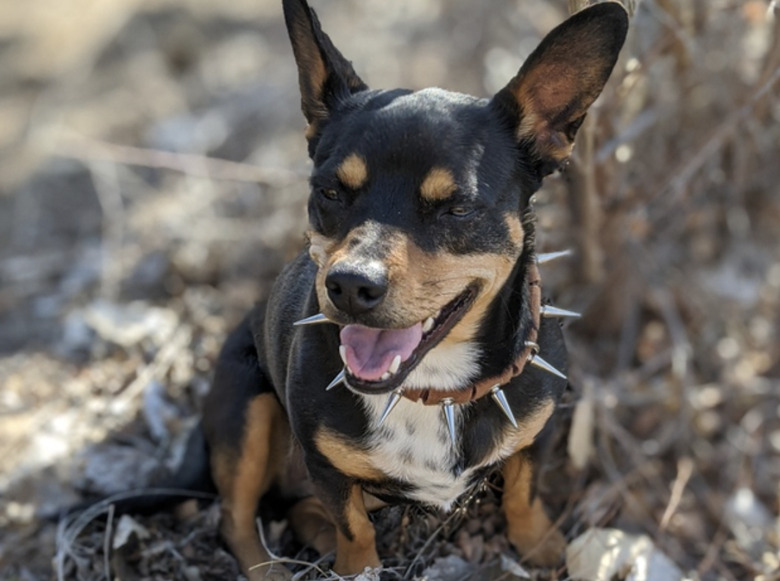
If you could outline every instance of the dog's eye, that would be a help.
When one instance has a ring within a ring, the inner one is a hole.
[[[321,188],[319,191],[320,195],[321,195],[327,199],[333,201],[339,201],[339,196],[338,191],[332,188]]]
[[[463,206],[455,206],[447,209],[447,214],[460,218],[465,217],[473,213],[474,209],[469,207]]]

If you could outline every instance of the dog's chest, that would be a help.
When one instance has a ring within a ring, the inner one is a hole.
[[[469,488],[476,466],[461,470],[459,454],[451,442],[446,421],[440,406],[427,406],[403,398],[381,427],[376,428],[386,402],[386,396],[365,396],[364,401],[372,430],[370,437],[370,452],[373,464],[387,475],[412,485],[413,489],[407,496],[413,500],[441,507],[447,510]]]

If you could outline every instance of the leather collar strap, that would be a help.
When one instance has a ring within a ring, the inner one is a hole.
[[[402,396],[415,402],[420,401],[425,405],[437,405],[448,399],[455,404],[462,404],[475,401],[490,393],[493,388],[503,385],[522,373],[529,359],[535,352],[541,317],[541,282],[536,260],[529,263],[527,270],[527,281],[529,293],[529,304],[532,320],[532,325],[525,342],[526,347],[520,352],[516,360],[500,374],[479,381],[469,387],[454,390],[416,389],[404,389]]]

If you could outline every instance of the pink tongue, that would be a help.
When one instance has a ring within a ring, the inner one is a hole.
[[[366,327],[359,325],[348,325],[341,330],[340,337],[341,343],[346,349],[346,362],[352,373],[358,378],[369,381],[379,380],[389,369],[394,358],[400,354],[402,362],[409,358],[421,341],[422,335],[422,326],[420,322],[411,327],[404,329],[378,329]]]

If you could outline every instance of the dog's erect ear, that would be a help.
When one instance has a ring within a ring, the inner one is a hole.
[[[354,71],[351,65],[333,45],[330,39],[321,29],[316,13],[310,8],[305,0],[283,0],[283,7],[286,24],[298,68],[302,110],[310,126],[307,135],[310,139],[317,133],[318,127],[329,115],[340,99],[352,93],[367,89],[365,84]]]
[[[601,92],[613,69],[626,36],[628,19],[625,9],[617,2],[603,2],[578,12],[548,34],[523,65],[517,75],[494,98],[494,103],[506,114],[510,115],[518,141],[528,144],[540,160],[542,174],[550,173],[570,155],[574,137],[588,109]]]

